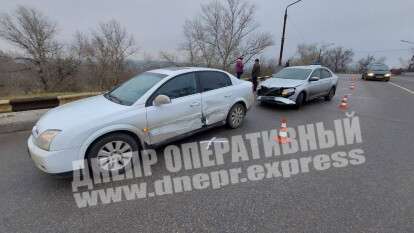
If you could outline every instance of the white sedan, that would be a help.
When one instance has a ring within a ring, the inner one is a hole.
[[[239,127],[242,123],[247,111],[251,106],[254,100],[251,83],[240,80],[228,73],[219,70],[203,68],[168,68],[145,72],[134,77],[108,93],[74,102],[52,109],[41,118],[34,127],[28,142],[29,153],[38,168],[47,173],[58,174],[70,172],[74,170],[72,162],[86,159],[92,161],[102,170],[119,172],[130,163],[132,152],[138,151],[150,145],[157,145],[166,143],[215,126],[226,125],[233,129]]]

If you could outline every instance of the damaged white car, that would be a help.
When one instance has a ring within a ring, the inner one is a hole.
[[[28,140],[29,152],[37,167],[45,172],[57,174],[73,171],[72,162],[86,159],[95,160],[100,169],[110,171],[118,171],[125,168],[130,162],[133,151],[138,151],[150,145],[164,144],[214,126],[225,125],[231,128],[238,128],[242,123],[248,110],[254,101],[251,82],[240,80],[228,73],[219,70],[203,68],[167,68],[146,72],[136,76],[106,94],[85,99],[64,105],[51,110],[40,119],[33,129],[32,134]]]
[[[298,66],[285,68],[272,76],[272,78],[266,80],[258,86],[257,95],[257,100],[261,103],[269,102],[288,105],[292,105],[299,107],[308,101],[316,98],[323,97],[329,102],[335,95],[338,82],[338,77],[331,71],[327,68],[319,65],[311,65],[309,66]]]

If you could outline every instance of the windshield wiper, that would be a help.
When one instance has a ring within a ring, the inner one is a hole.
[[[122,101],[123,103],[123,101],[117,97],[113,95],[112,96],[110,92],[108,93],[106,93],[105,96],[106,97],[113,102],[123,105]]]

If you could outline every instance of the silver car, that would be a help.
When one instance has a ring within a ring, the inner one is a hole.
[[[331,71],[328,68],[317,65],[313,65],[311,66],[298,66],[285,68],[260,84],[257,91],[257,100],[260,103],[270,102],[289,105],[293,105],[299,107],[307,101],[319,97],[323,97],[329,102],[335,94],[338,81],[338,77]]]
[[[36,166],[44,172],[58,174],[73,171],[72,163],[76,161],[91,160],[98,170],[117,171],[125,169],[133,158],[133,153],[149,146],[163,144],[211,127],[227,124],[231,128],[238,128],[242,123],[247,111],[251,106],[254,100],[251,82],[240,80],[228,73],[219,70],[203,68],[167,68],[145,72],[134,77],[108,93],[74,102],[52,109],[37,122],[28,141],[29,152]]]

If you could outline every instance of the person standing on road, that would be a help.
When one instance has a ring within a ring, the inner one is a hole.
[[[257,87],[258,83],[258,77],[260,77],[260,63],[259,59],[255,59],[255,62],[253,66],[252,73],[253,90],[253,92],[256,92]]]
[[[240,79],[244,71],[243,57],[241,57],[236,60],[235,69],[236,74],[238,79]]]
[[[285,64],[285,67],[289,67],[290,65],[290,60],[287,60]]]

